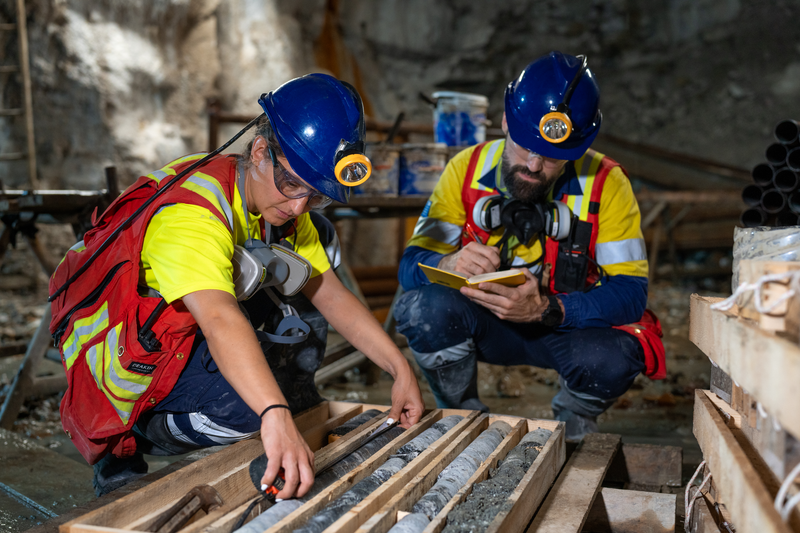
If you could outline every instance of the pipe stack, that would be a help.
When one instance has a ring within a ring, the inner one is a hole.
[[[760,163],[753,168],[751,174],[754,183],[745,187],[742,192],[742,198],[747,207],[740,217],[741,224],[746,227],[767,226],[789,226],[800,225],[800,122],[788,119],[780,122],[775,126],[774,135],[777,142],[770,144],[765,151],[766,162]]]

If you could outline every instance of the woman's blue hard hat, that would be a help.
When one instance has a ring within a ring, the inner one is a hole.
[[[569,117],[572,123],[572,133],[564,142],[553,143],[543,138],[539,130],[540,120],[547,114],[555,111],[562,102],[569,86],[581,68],[582,62],[580,58],[555,51],[532,62],[507,87],[505,94],[505,114],[510,136],[520,146],[546,157],[563,160],[575,160],[580,158],[591,145],[600,129],[602,115],[599,110],[599,89],[593,72],[587,68],[578,80],[569,102]]]
[[[259,102],[269,119],[276,138],[292,169],[305,181],[315,189],[339,202],[346,203],[349,198],[349,189],[338,181],[335,174],[336,157],[342,142],[353,143],[365,140],[360,138],[359,125],[362,120],[362,108],[359,96],[350,88],[335,78],[326,74],[314,73],[290,80],[271,92],[262,95]]]

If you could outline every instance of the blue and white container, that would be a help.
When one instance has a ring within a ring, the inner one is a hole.
[[[448,146],[443,143],[413,143],[402,145],[400,156],[400,195],[430,195],[444,170],[448,159]]]
[[[449,91],[434,92],[432,96],[436,103],[434,111],[434,140],[450,146],[471,146],[485,141],[486,135],[486,114],[488,106],[488,99],[481,95]]]

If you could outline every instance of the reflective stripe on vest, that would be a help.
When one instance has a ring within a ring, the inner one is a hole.
[[[106,334],[105,340],[89,348],[86,353],[86,359],[91,373],[99,389],[104,393],[125,425],[132,414],[135,403],[144,393],[152,381],[152,376],[141,375],[124,370],[120,362],[120,358],[124,353],[124,346],[119,345],[119,338],[124,323],[120,322]]]
[[[104,302],[100,309],[92,315],[84,318],[75,320],[72,333],[67,338],[63,344],[62,357],[67,370],[70,369],[82,347],[108,326],[109,321],[108,310],[108,303]]]
[[[173,167],[185,162],[196,160],[198,160],[207,155],[206,153],[195,153],[180,158],[171,162],[160,169],[146,175],[148,177],[154,180],[159,184],[162,180],[167,177],[175,176],[177,173]]]
[[[224,214],[228,223],[228,227],[232,230],[234,226],[233,211],[231,205],[227,200],[223,188],[217,179],[201,172],[196,172],[183,182],[181,187],[187,189],[200,195],[213,205]]]

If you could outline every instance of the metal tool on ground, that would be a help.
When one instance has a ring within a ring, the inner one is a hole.
[[[173,533],[181,528],[199,511],[210,512],[223,504],[223,500],[217,490],[206,484],[196,486],[188,493],[160,516],[146,531],[161,533]]]

